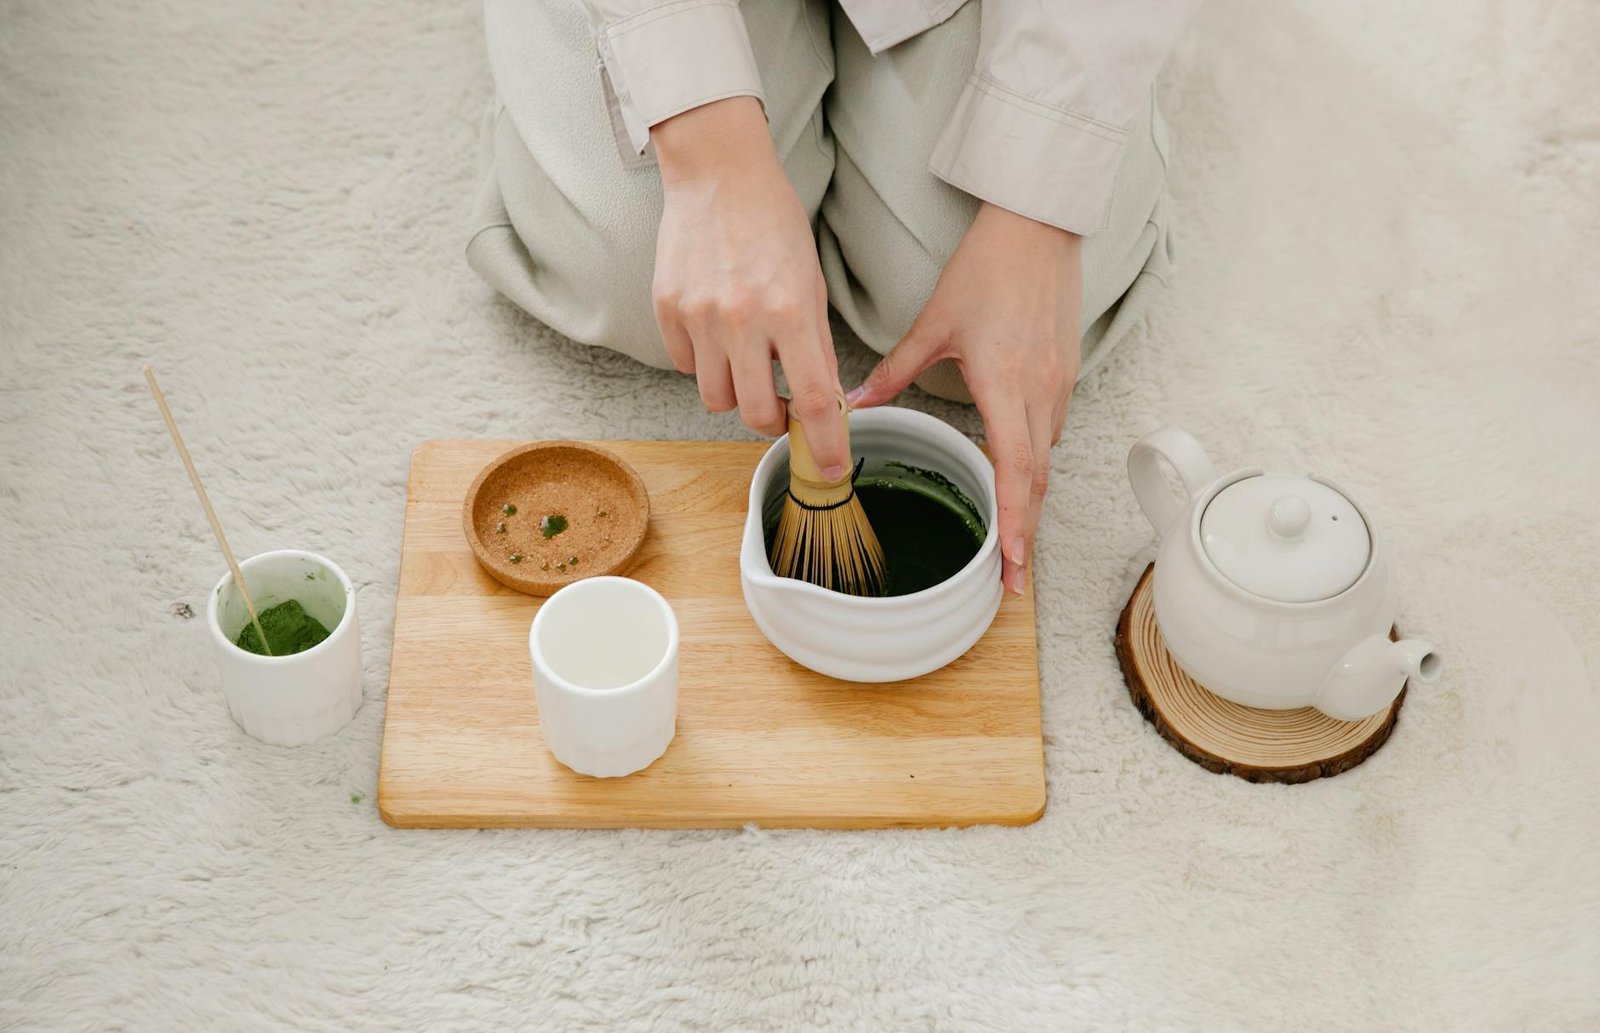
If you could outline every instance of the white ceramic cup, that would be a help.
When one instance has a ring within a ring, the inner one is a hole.
[[[675,733],[678,679],[678,627],[672,608],[658,592],[640,582],[623,577],[603,576],[576,581],[547,598],[533,618],[529,639],[533,681],[541,731],[548,748],[561,763],[582,774],[598,777],[625,776],[649,766],[665,752]]]
[[[309,650],[290,655],[269,657],[244,650],[234,643],[249,621],[248,610],[230,572],[223,575],[208,600],[207,619],[223,689],[231,715],[245,733],[271,745],[294,746],[308,743],[340,729],[352,718],[362,703],[360,635],[353,586],[343,571],[325,557],[301,550],[277,550],[250,557],[239,565],[258,613],[290,599],[298,600],[306,612],[331,630],[329,637]]]

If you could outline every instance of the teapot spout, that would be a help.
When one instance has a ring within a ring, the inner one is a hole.
[[[1373,635],[1356,644],[1336,664],[1325,680],[1314,703],[1317,709],[1339,720],[1357,720],[1370,716],[1392,703],[1408,679],[1429,684],[1437,679],[1442,662],[1436,648],[1423,640],[1407,639],[1395,642],[1382,635]]]

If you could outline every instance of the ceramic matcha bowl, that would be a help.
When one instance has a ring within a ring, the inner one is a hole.
[[[752,480],[740,557],[741,580],[746,604],[758,627],[773,645],[796,662],[825,675],[854,682],[887,682],[919,677],[958,659],[984,635],[998,610],[1002,594],[994,470],[984,453],[962,434],[937,418],[909,409],[886,407],[856,411],[849,416],[853,457],[867,460],[863,476],[889,463],[942,473],[971,504],[987,530],[975,556],[951,578],[916,593],[881,598],[848,596],[774,574],[766,552],[766,516],[780,505],[790,477],[788,437],[779,438],[758,464]]]

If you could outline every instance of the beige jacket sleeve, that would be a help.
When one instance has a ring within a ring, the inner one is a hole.
[[[1107,226],[1115,182],[1128,131],[1172,45],[1199,0],[984,0],[977,63],[930,157],[929,169],[943,180],[982,199],[1037,220],[1085,235]],[[762,99],[760,77],[736,0],[585,0],[623,136],[634,155],[646,150],[651,126],[682,111],[726,96],[751,95]],[[874,55],[949,18],[964,0],[839,0]]]
[[[1131,120],[1147,99],[1155,76],[1199,0],[983,0],[979,56],[971,76],[930,158],[929,169],[943,180],[982,199],[1037,220],[1085,235],[1107,227],[1116,176]],[[947,19],[961,3],[914,0],[840,0],[874,54]]]
[[[627,144],[636,155],[647,150],[650,127],[684,111],[726,97],[749,95],[764,101],[758,70],[737,0],[583,0],[595,36],[607,84]]]

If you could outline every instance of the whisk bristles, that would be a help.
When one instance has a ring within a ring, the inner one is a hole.
[[[802,580],[833,591],[860,596],[882,596],[886,588],[884,553],[854,490],[854,475],[848,475],[838,484],[809,479],[792,470],[790,487],[781,512],[769,558],[775,574]]]
[[[860,465],[836,481],[825,478],[815,462],[804,426],[789,410],[790,483],[768,558],[777,575],[803,580],[833,591],[860,596],[878,596],[886,594],[886,566],[882,548],[863,510],[855,489],[855,477]],[[840,394],[837,418],[848,454],[848,405]]]

